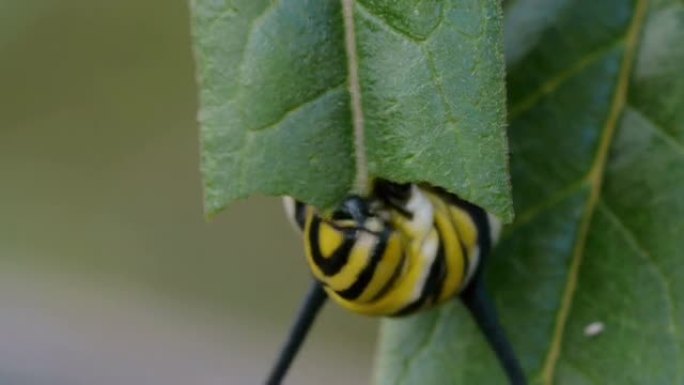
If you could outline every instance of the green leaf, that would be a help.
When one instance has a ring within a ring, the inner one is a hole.
[[[367,0],[354,2],[350,0],[192,0],[194,41],[201,89],[202,166],[207,211],[214,214],[235,199],[255,194],[290,195],[318,206],[331,207],[351,191],[363,191],[369,177],[382,177],[397,181],[426,182],[442,186],[508,220],[513,218],[507,167],[507,147],[504,129],[504,89],[500,7],[498,0],[409,1]]]
[[[506,22],[512,179],[517,220],[504,233],[503,238],[487,266],[488,282],[504,325],[533,384],[684,384],[684,219],[684,44],[684,1],[565,0],[511,0],[506,9]],[[455,304],[404,320],[385,320],[381,336],[376,384],[506,384],[505,377],[488,346],[460,304]],[[596,321],[605,327],[599,336],[586,336],[585,328]]]

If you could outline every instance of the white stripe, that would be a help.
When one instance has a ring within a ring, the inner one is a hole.
[[[469,262],[468,270],[466,278],[461,286],[463,288],[467,286],[474,274],[480,262],[480,249],[478,245],[476,245],[472,252],[472,256],[467,257]]]
[[[438,250],[438,237],[436,232],[434,232],[424,240],[421,246],[419,255],[420,261],[412,261],[415,263],[423,263],[422,275],[416,283],[412,297],[411,302],[418,300],[422,292],[428,278],[432,265],[435,261]]]
[[[427,197],[416,185],[412,184],[410,196],[405,206],[406,211],[413,215],[409,223],[412,238],[412,243],[417,242],[420,246],[419,256],[417,256],[420,260],[409,262],[413,264],[421,263],[426,267],[421,270],[421,275],[413,289],[412,298],[409,303],[418,299],[422,293],[438,251],[439,241],[436,231],[433,231],[434,219],[434,207]]]
[[[411,195],[405,207],[406,211],[410,212],[413,216],[410,222],[413,230],[420,234],[426,234],[432,229],[434,221],[434,210],[432,205],[428,198],[415,185],[411,185]]]
[[[499,239],[502,228],[502,224],[499,218],[494,215],[487,212],[487,216],[489,224],[490,230],[490,237],[492,246],[492,250],[494,246],[495,246]]]
[[[487,212],[487,217],[490,233],[490,239],[491,241],[490,254],[498,241],[501,231],[502,225],[500,220],[495,216]],[[481,252],[479,245],[476,245],[469,260],[470,263],[467,275],[462,287],[466,287],[470,281],[474,274],[480,262]]]
[[[487,221],[489,225],[489,238],[491,241],[491,246],[489,252],[491,253],[499,239],[499,235],[501,234],[501,221],[495,216],[487,212]],[[468,274],[466,278],[461,287],[466,287],[475,273],[480,262],[480,254],[481,254],[479,245],[475,245],[475,247],[473,250],[473,255],[469,259],[470,264],[468,267]]]
[[[283,196],[283,205],[288,219],[291,224],[297,231],[301,230],[299,225],[296,220],[296,203],[293,197],[287,196]]]

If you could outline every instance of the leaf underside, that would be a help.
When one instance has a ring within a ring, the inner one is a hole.
[[[201,91],[202,168],[207,213],[214,214],[233,200],[255,194],[289,195],[320,207],[332,207],[352,190],[357,171],[400,182],[426,182],[446,188],[510,221],[512,215],[504,124],[504,90],[501,18],[498,0],[401,0],[357,0],[352,12],[357,52],[348,56],[345,50],[345,31],[341,0],[196,0],[192,2],[194,40]],[[364,148],[367,162],[360,164],[355,154],[355,125],[350,104],[349,65],[358,68]]]
[[[487,278],[503,323],[533,384],[684,384],[684,220],[684,44],[684,2],[673,0],[648,1],[606,0],[512,0],[507,3],[505,37],[508,68],[509,130],[516,222],[506,229],[495,254],[488,261]],[[505,378],[489,348],[460,304],[456,303],[403,320],[386,320],[382,329],[376,378],[376,384],[506,384]],[[601,321],[605,330],[595,338],[585,335],[585,326]]]

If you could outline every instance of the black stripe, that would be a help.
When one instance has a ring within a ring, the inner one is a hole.
[[[305,226],[306,216],[306,208],[307,210],[306,204],[297,200],[295,200],[294,217],[294,219],[297,224],[301,230],[303,230]]]
[[[359,274],[353,284],[346,289],[337,292],[341,297],[350,300],[356,299],[361,295],[368,285],[373,277],[380,261],[382,260],[387,248],[387,242],[393,230],[389,228],[385,228],[383,232],[379,235],[378,241],[374,247],[372,256],[364,268]]]
[[[442,261],[441,263],[442,265],[439,276],[430,296],[431,302],[433,304],[438,300],[443,288],[447,275],[447,266],[445,246],[442,230],[435,221],[434,226],[437,233],[438,240],[439,244],[438,251],[436,258],[440,258]]]
[[[406,256],[405,252],[402,252],[401,260],[400,260],[390,278],[387,282],[375,296],[370,301],[373,302],[384,296],[394,285],[394,284],[400,276],[404,268],[404,264],[406,259]]]
[[[374,194],[388,206],[402,216],[410,220],[413,219],[413,213],[406,209],[405,205],[411,197],[412,184],[404,183],[397,183],[379,179],[375,181],[374,190]]]
[[[492,244],[490,233],[490,226],[489,219],[485,210],[480,207],[462,199],[455,195],[440,189],[436,189],[436,191],[450,202],[466,211],[474,222],[477,230],[477,239],[480,250],[480,254],[481,258],[487,256],[491,250]]]
[[[457,240],[462,253],[464,263],[463,270],[463,281],[467,277],[471,262],[470,257],[459,227],[456,219],[453,218],[451,211],[451,206],[458,206],[451,203],[444,197],[440,195],[440,199],[444,201],[448,211],[447,216],[454,229]]]
[[[392,201],[387,200],[389,201],[384,202],[399,214],[405,218],[409,220],[413,220],[413,213],[409,211],[404,207],[403,206]]]
[[[445,252],[443,243],[440,237],[438,237],[438,250],[430,269],[429,274],[419,297],[411,303],[394,314],[394,316],[401,316],[409,314],[416,311],[424,305],[428,299],[436,295],[438,296],[442,286],[446,272],[445,257]],[[435,223],[435,228],[437,228]]]
[[[318,268],[327,276],[332,276],[338,273],[347,263],[352,249],[356,240],[357,229],[338,229],[343,235],[344,239],[341,245],[334,251],[332,255],[326,258],[321,254],[319,239],[319,231],[321,224],[321,219],[314,215],[309,228],[309,239],[308,239],[313,261]]]
[[[468,251],[459,234],[459,238],[458,240],[462,253],[464,263],[463,266],[463,272],[462,281],[460,286],[463,286],[463,282],[465,281],[468,276],[470,268],[471,260],[470,261],[471,256],[469,255]]]

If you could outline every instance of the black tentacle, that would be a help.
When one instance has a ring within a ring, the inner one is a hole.
[[[327,299],[327,295],[319,282],[314,281],[311,286],[305,299],[301,306],[295,321],[290,331],[289,335],[267,380],[265,385],[280,385],[294,359],[312,326],[315,319]]]
[[[504,369],[509,379],[511,385],[526,385],[527,381],[525,375],[514,351],[507,338],[504,330],[499,321],[496,310],[485,288],[483,279],[478,275],[474,281],[462,292],[461,297],[463,302],[468,309],[493,350]]]

